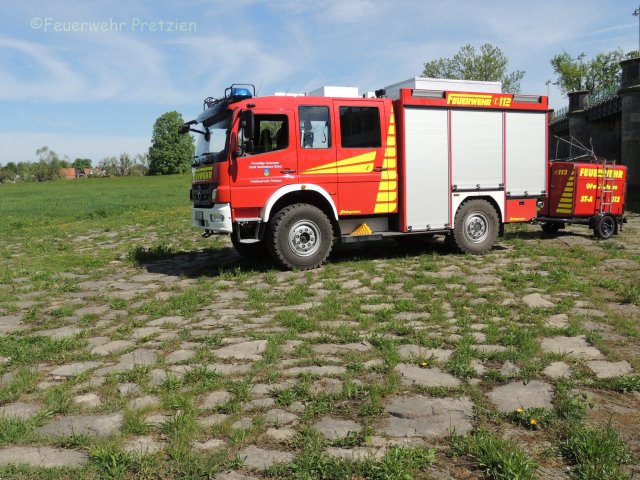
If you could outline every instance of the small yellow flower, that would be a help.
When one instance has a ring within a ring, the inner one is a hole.
[[[529,423],[531,424],[529,425],[535,426],[539,423],[538,422],[535,418],[531,418]]]
[[[424,361],[422,362],[421,362],[420,366],[424,368],[426,368],[428,366],[428,362]]]
[[[522,413],[525,411],[521,408],[519,408],[515,411],[518,413]]]

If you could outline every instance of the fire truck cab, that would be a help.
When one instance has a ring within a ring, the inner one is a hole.
[[[408,88],[394,88],[391,99],[378,90],[378,98],[307,96],[276,96],[256,97],[250,85],[232,85],[221,99],[205,99],[204,112],[181,128],[181,133],[194,132],[198,135],[191,192],[193,226],[204,229],[206,234],[231,234],[231,241],[240,254],[251,258],[269,255],[283,268],[310,269],[324,263],[337,239],[345,242],[380,239],[386,236],[433,234],[445,234],[457,249],[478,255],[491,249],[504,222],[530,222],[536,215],[536,205],[545,197],[547,180],[547,97],[487,92],[427,88],[410,81]]]

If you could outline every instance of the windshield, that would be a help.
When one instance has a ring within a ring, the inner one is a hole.
[[[203,124],[202,127],[208,134],[196,133],[196,148],[194,164],[205,164],[223,161],[226,159],[227,147],[227,131],[229,126],[230,114],[225,114],[223,118],[218,118],[215,122],[209,125],[207,120],[203,123],[208,126],[206,128]]]

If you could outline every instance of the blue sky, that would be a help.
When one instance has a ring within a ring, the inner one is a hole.
[[[0,163],[36,160],[35,150],[45,144],[63,156],[91,158],[96,165],[101,158],[126,152],[133,154],[147,151],[154,119],[168,110],[178,110],[187,120],[197,115],[206,96],[221,96],[225,87],[234,82],[254,82],[263,95],[278,91],[305,92],[324,85],[352,85],[365,92],[421,74],[423,62],[455,53],[461,45],[489,43],[500,46],[510,59],[510,69],[526,70],[522,92],[546,94],[546,80],[555,78],[548,60],[563,49],[574,55],[584,52],[588,57],[620,47],[626,51],[638,49],[638,18],[631,16],[639,0],[541,0],[535,1],[469,0],[319,0],[260,1],[256,0],[148,0],[127,2],[107,0],[25,0],[0,2]],[[552,85],[551,105],[558,108],[566,103]]]

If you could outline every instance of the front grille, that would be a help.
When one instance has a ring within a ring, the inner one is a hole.
[[[215,193],[217,188],[217,184],[212,183],[210,184],[196,184],[192,185],[191,194],[190,196],[194,207],[208,207],[212,206],[215,200]]]

